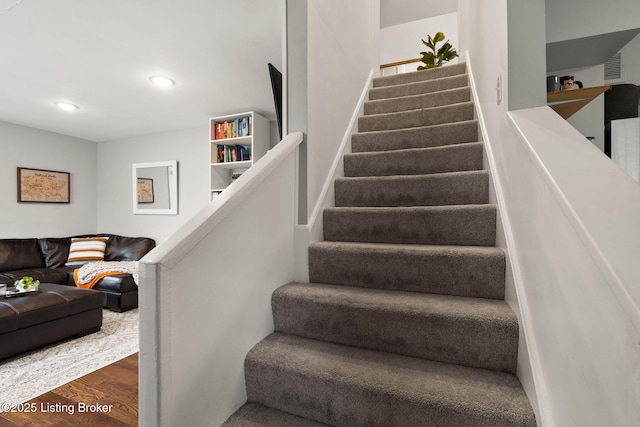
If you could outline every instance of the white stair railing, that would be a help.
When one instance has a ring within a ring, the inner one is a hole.
[[[243,366],[245,356],[250,348],[274,330],[269,297],[274,289],[292,280],[294,273],[294,230],[296,222],[296,186],[298,147],[303,138],[302,133],[292,133],[285,138],[193,218],[143,259],[140,268],[140,426],[219,425],[246,401]]]

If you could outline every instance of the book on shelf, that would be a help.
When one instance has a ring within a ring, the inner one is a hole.
[[[236,147],[237,153],[237,157],[239,161],[244,161],[251,160],[251,146],[237,145]]]
[[[217,145],[217,163],[225,163],[241,161],[246,161],[251,160],[251,146],[245,145]]]
[[[235,145],[225,145],[224,148],[225,152],[224,161],[227,162],[233,162],[237,161],[237,153],[235,147]]]
[[[246,116],[232,120],[214,123],[214,140],[224,139],[251,136],[251,116]]]
[[[225,160],[225,155],[224,146],[222,145],[218,145],[216,146],[217,156],[217,162],[219,163],[223,163]]]

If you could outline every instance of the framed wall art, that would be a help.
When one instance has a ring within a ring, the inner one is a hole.
[[[154,203],[154,196],[153,179],[147,178],[137,178],[137,203]]]
[[[18,202],[23,203],[70,203],[70,172],[65,172],[37,169],[25,168],[17,167],[17,194]]]

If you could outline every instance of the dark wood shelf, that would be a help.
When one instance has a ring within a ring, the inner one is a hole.
[[[598,96],[611,88],[608,84],[607,86],[601,86],[555,92],[551,92],[547,93],[547,101],[550,107],[566,120]]]

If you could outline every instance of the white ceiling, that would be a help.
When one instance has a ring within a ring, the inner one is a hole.
[[[253,109],[275,120],[273,102],[267,68],[268,61],[281,68],[282,0],[0,0],[0,120],[95,141],[105,141],[172,130],[203,126],[211,116]],[[457,11],[457,0],[381,0],[381,28]],[[588,43],[579,44],[584,40],[568,41],[549,45],[547,62],[558,69],[578,66],[574,57],[583,62],[599,53],[598,62],[620,43],[595,43],[589,38]],[[173,88],[163,90],[153,86],[148,79],[157,74],[170,76],[177,83]],[[81,106],[76,112],[65,113],[53,105],[58,101],[66,101]],[[608,36],[617,36],[632,37],[627,32]],[[601,44],[608,49],[594,49]]]
[[[381,0],[381,13],[381,28],[392,26],[427,18],[457,12],[458,0]]]
[[[562,41],[546,44],[547,71],[556,71],[603,64],[625,46],[640,33],[640,28],[629,30]]]
[[[269,61],[281,69],[281,0],[45,0],[0,0],[0,120],[96,141],[105,141],[140,135],[205,125],[210,116],[233,112],[254,110],[275,118],[267,65]],[[148,79],[157,74],[169,76],[176,81],[176,86],[164,90],[153,86]],[[58,101],[68,101],[81,107],[76,111],[66,114],[53,104]]]

